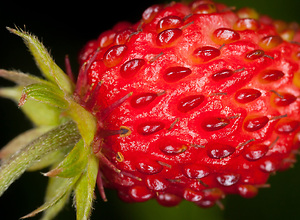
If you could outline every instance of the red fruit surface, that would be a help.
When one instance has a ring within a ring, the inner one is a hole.
[[[279,22],[261,16],[253,9],[245,8],[235,11],[227,6],[209,1],[196,1],[190,4],[172,3],[165,5],[154,5],[145,10],[140,21],[134,25],[124,22],[101,34],[98,39],[88,42],[79,55],[80,69],[75,95],[81,104],[94,115],[98,121],[97,146],[98,152],[109,160],[101,160],[100,170],[105,186],[117,189],[121,198],[127,201],[140,202],[155,198],[163,206],[175,206],[184,198],[202,207],[210,207],[227,194],[238,194],[248,199],[256,195],[260,187],[265,186],[270,174],[290,167],[299,147],[300,125],[300,53],[299,30],[281,26]]]

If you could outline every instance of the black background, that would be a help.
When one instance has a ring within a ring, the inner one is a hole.
[[[19,2],[12,1],[0,4],[0,68],[7,69],[17,69],[37,75],[40,74],[31,56],[20,38],[9,33],[5,27],[12,27],[17,26],[23,28],[38,36],[47,48],[51,49],[51,53],[60,67],[64,67],[64,55],[69,54],[74,72],[77,72],[77,54],[80,49],[88,40],[96,38],[103,31],[109,29],[118,21],[123,20],[134,22],[139,20],[143,11],[150,5],[164,1],[102,1],[94,2],[90,1],[56,2],[50,1]],[[97,192],[98,198],[95,203],[92,219],[166,219],[201,219],[210,220],[225,219],[229,220],[240,219],[300,219],[300,212],[298,212],[300,191],[300,167],[297,163],[295,168],[270,178],[272,187],[268,189],[262,189],[256,198],[248,200],[235,196],[229,196],[224,202],[226,208],[221,212],[217,207],[207,210],[203,210],[189,203],[185,202],[175,208],[164,208],[157,205],[155,201],[139,204],[125,204],[118,199],[115,192],[107,190],[109,203],[102,202]],[[15,220],[28,213],[42,204],[47,179],[38,173],[27,173],[11,186],[0,199],[0,220]],[[229,5],[240,7],[248,6],[256,8],[259,12],[270,15],[274,18],[300,22],[299,10],[300,6],[300,0],[242,0],[219,0]],[[2,146],[15,136],[31,126],[29,122],[11,101],[0,99],[0,146]],[[56,219],[75,219],[72,201]],[[1,78],[0,85],[5,86],[12,85]],[[39,216],[31,219],[38,219]]]

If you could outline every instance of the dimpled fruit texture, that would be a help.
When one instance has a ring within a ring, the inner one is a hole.
[[[279,170],[285,170],[293,165],[300,143],[300,32],[296,23],[287,23],[258,14],[254,9],[244,8],[238,10],[212,1],[196,1],[189,4],[179,3],[171,3],[167,5],[154,5],[145,10],[140,21],[135,24],[120,22],[111,29],[102,33],[98,38],[87,43],[79,55],[80,69],[75,95],[81,104],[97,118],[98,126],[94,150],[100,159],[100,172],[99,185],[116,189],[123,200],[130,202],[142,202],[153,198],[165,206],[174,206],[184,199],[203,207],[209,207],[217,203],[228,194],[238,194],[246,198],[255,197],[259,188],[266,187],[269,176]]]

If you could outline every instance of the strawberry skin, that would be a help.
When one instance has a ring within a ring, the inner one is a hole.
[[[189,3],[171,3],[167,5],[154,5],[145,10],[140,21],[135,24],[122,22],[100,35],[98,39],[88,42],[79,55],[80,70],[75,93],[76,100],[97,118],[98,126],[94,150],[101,160],[99,185],[117,189],[121,199],[130,202],[140,202],[155,198],[163,206],[174,206],[184,199],[203,207],[209,207],[213,205],[227,194],[238,194],[248,199],[256,195],[259,188],[266,187],[269,176],[279,170],[285,170],[293,165],[300,143],[300,32],[296,24],[287,24],[281,21],[275,21],[248,8],[235,11],[224,5],[207,0]]]

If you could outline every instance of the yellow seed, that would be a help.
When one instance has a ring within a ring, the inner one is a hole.
[[[116,159],[118,162],[123,162],[124,161],[124,157],[122,153],[121,152],[117,152]]]
[[[123,134],[120,134],[120,137],[126,137],[128,136],[133,132],[130,130],[131,129],[125,126],[120,126],[120,130],[127,130],[127,132]]]

